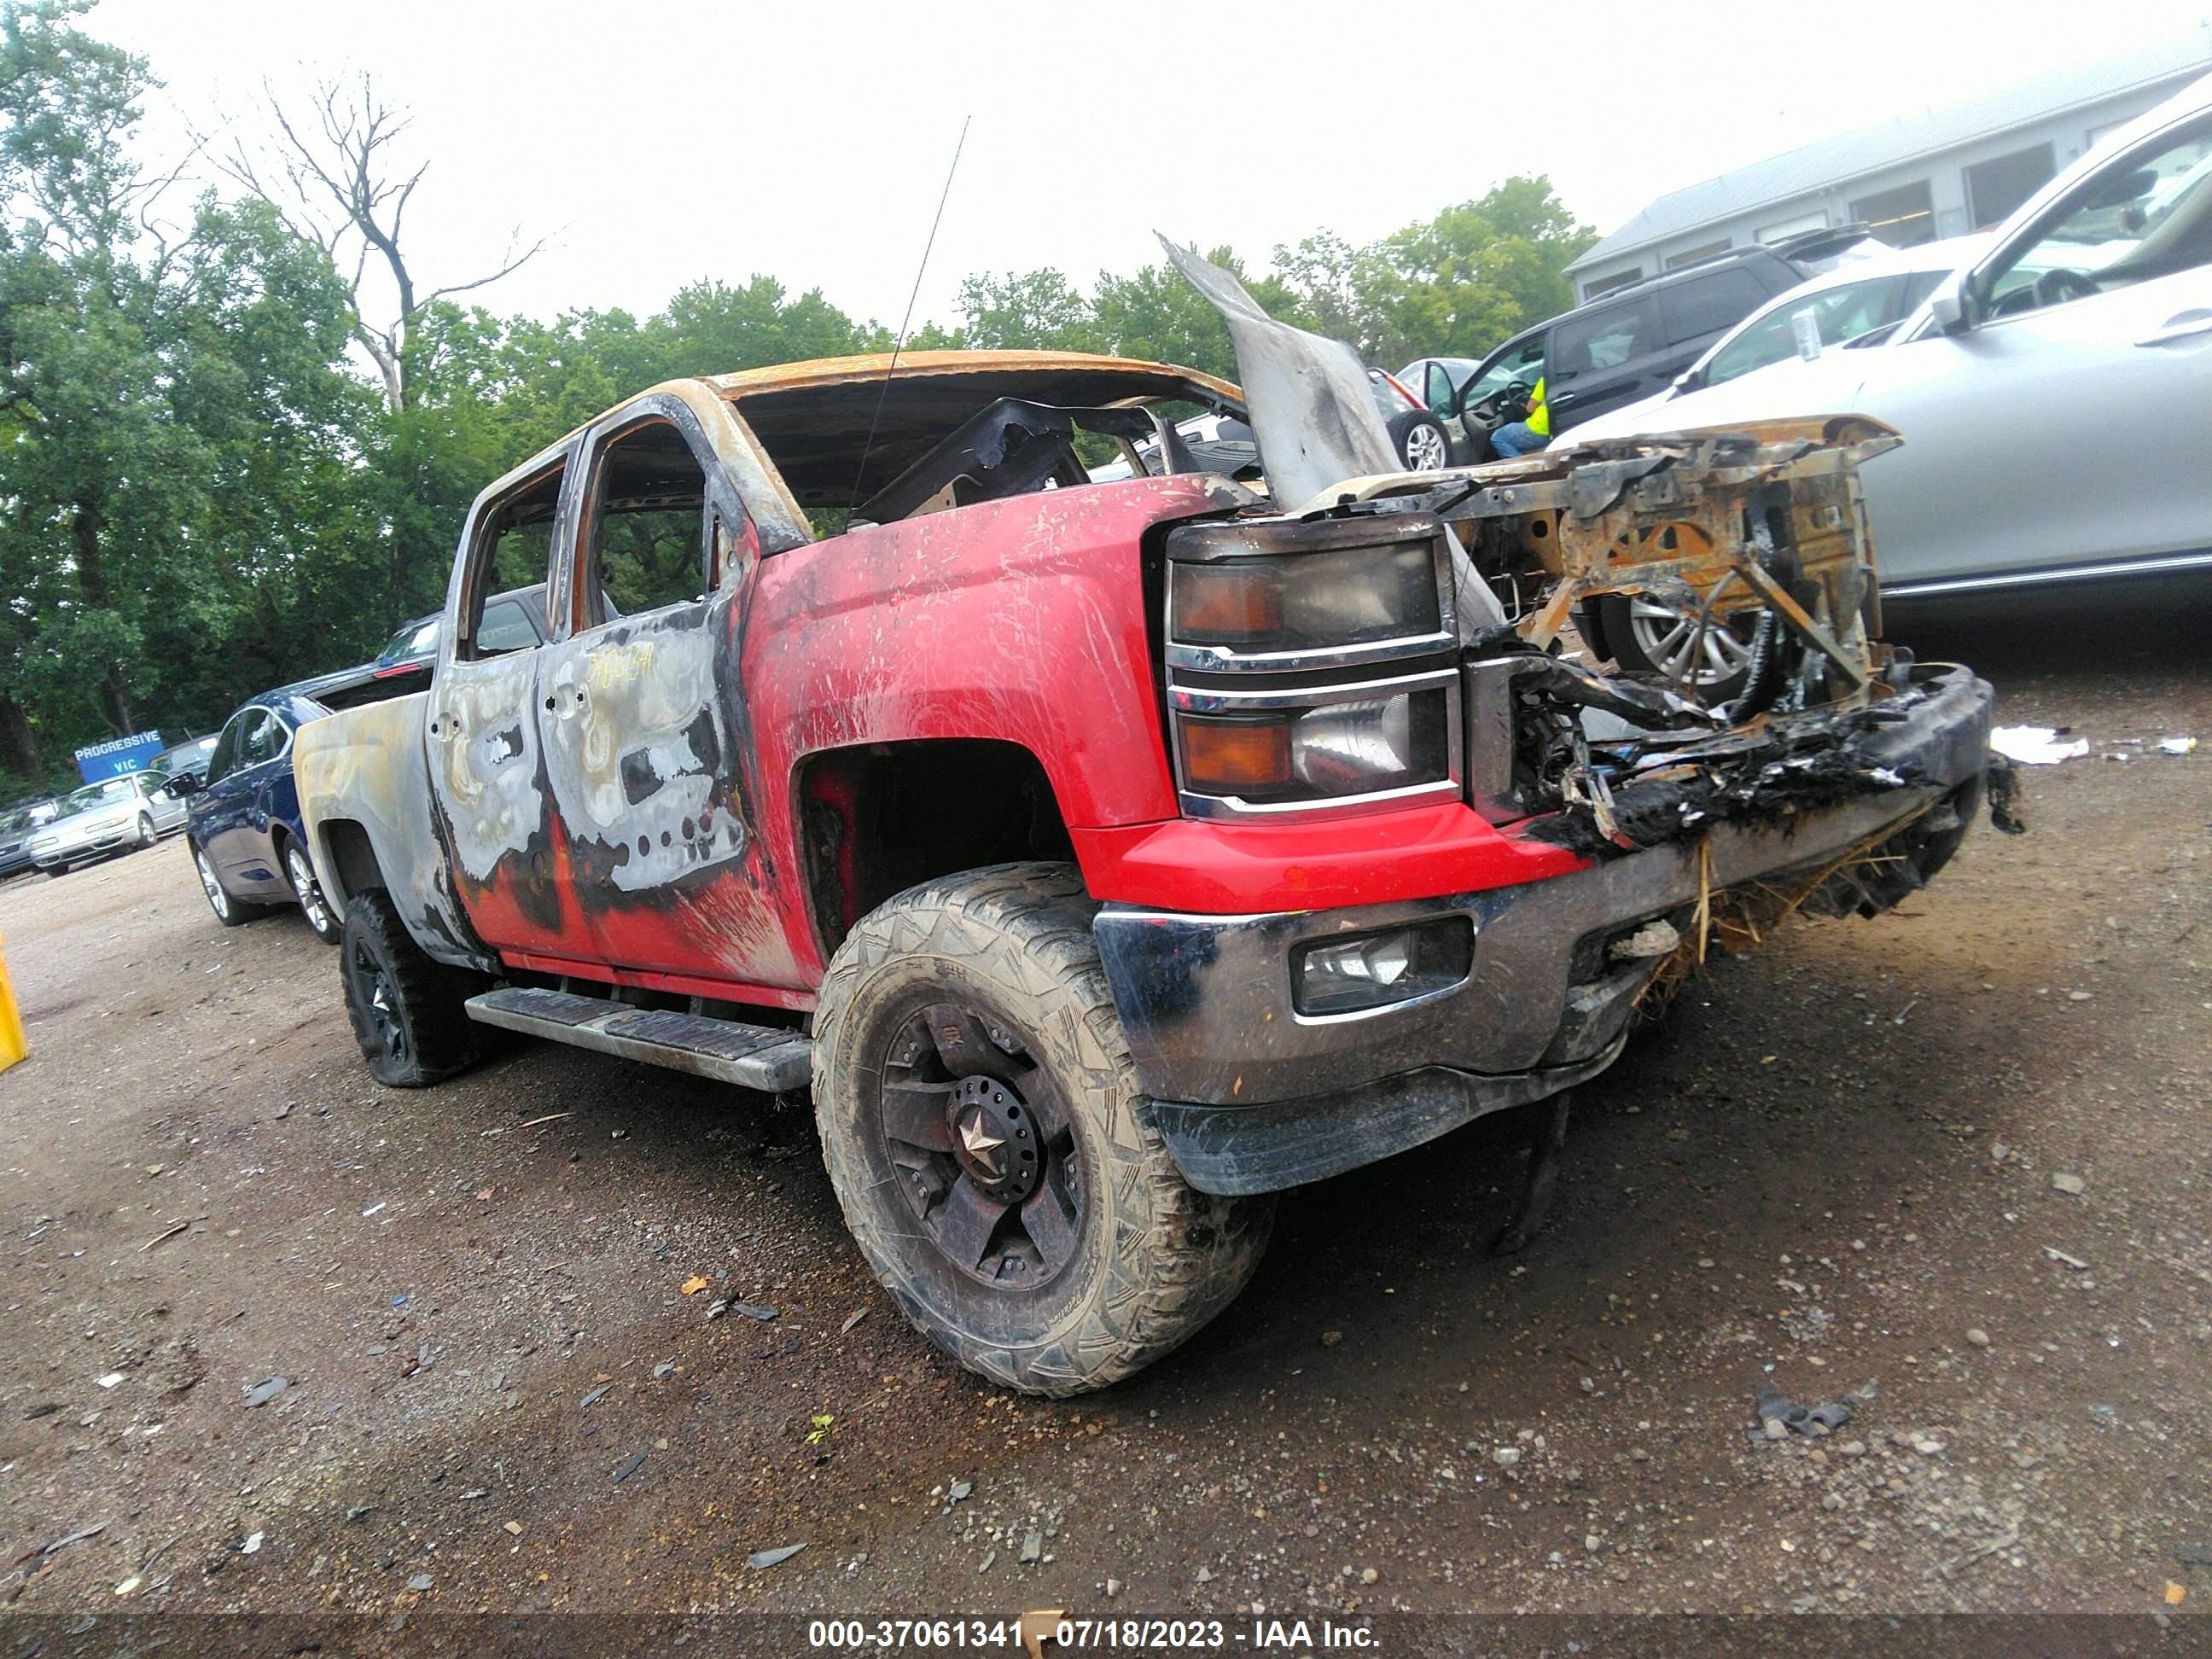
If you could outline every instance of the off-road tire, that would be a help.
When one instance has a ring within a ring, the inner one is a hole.
[[[815,1025],[814,1096],[825,1164],[849,1229],[871,1267],[913,1325],[973,1372],[1022,1392],[1062,1397],[1110,1385],[1165,1355],[1214,1317],[1245,1285],[1262,1255],[1273,1220],[1273,1199],[1222,1199],[1192,1189],[1170,1159],[1134,1070],[1091,931],[1095,906],[1069,866],[1026,862],[964,872],[901,892],[860,921],[840,945],[827,971]],[[917,1007],[954,1000],[1007,1030],[1048,1078],[1069,1117],[1082,1198],[1073,1252],[1049,1283],[1010,1290],[963,1277],[923,1231],[879,1128],[884,1061],[891,1039]]]
[[[378,887],[356,894],[348,904],[339,942],[341,972],[349,1017],[369,1070],[382,1085],[398,1088],[428,1086],[462,1069],[477,1055],[476,1028],[462,1005],[482,987],[479,977],[433,961],[410,937],[386,890]],[[379,982],[388,993],[381,1008],[372,1005]]]

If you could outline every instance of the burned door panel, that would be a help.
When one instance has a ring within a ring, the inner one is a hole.
[[[425,733],[434,797],[453,859],[455,885],[483,941],[497,949],[551,950],[569,924],[556,866],[558,856],[540,759],[537,708],[541,648],[479,652],[474,635],[486,593],[506,580],[543,578],[556,548],[565,545],[573,511],[563,505],[569,470],[565,454],[489,491],[472,517],[456,568]]]
[[[750,736],[744,717],[734,641],[759,544],[749,514],[721,461],[720,404],[700,410],[672,396],[647,399],[592,436],[591,492],[574,576],[581,630],[545,651],[538,715],[547,786],[568,862],[570,890],[599,957],[617,967],[756,985],[805,986],[787,943],[751,812]],[[599,623],[618,579],[650,609]]]

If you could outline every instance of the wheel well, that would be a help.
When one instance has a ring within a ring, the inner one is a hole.
[[[365,829],[355,821],[340,819],[327,822],[319,826],[326,864],[322,874],[339,890],[326,896],[336,908],[342,911],[356,894],[387,886]]]
[[[988,865],[1028,860],[1067,860],[1073,856],[1066,826],[1042,763],[1019,744],[984,739],[944,739],[848,749],[810,757],[799,780],[798,800],[811,912],[825,952],[834,951],[856,921],[894,894],[932,878]]]

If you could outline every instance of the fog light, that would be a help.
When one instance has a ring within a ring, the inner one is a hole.
[[[1410,1001],[1462,983],[1471,972],[1474,929],[1468,917],[1450,917],[1414,926],[1316,943],[1301,947],[1293,957],[1293,1006],[1299,1014],[1315,1016],[1361,1012]]]

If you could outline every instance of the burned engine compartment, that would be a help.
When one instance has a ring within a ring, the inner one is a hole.
[[[1683,839],[1721,821],[1773,823],[1870,792],[1911,789],[1929,781],[1930,763],[1902,738],[1921,704],[1944,695],[1950,676],[1881,641],[1879,595],[1857,467],[1901,441],[1877,422],[1847,417],[1761,423],[1741,430],[1605,441],[1546,453],[1438,484],[1405,478],[1365,480],[1357,495],[1387,510],[1432,512],[1449,527],[1466,556],[1461,579],[1466,722],[1470,803],[1494,823],[1534,820],[1523,833],[1599,858]],[[1605,595],[1646,595],[1702,629],[1733,626],[1750,635],[1750,678],[1739,696],[1708,703],[1696,678],[1594,670],[1561,651],[1577,610]],[[1955,840],[1974,804],[1960,793],[1917,832]],[[1992,817],[2011,830],[2009,775],[2000,765],[1990,787]],[[1865,901],[1883,908],[1901,895],[1883,884]]]

